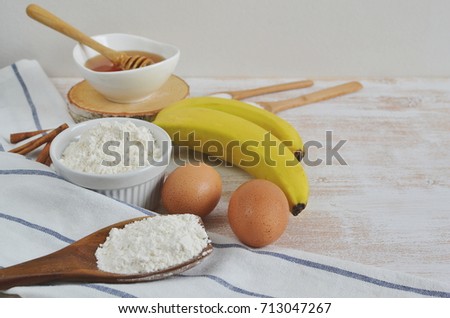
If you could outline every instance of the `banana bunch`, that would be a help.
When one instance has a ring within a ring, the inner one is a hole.
[[[240,101],[213,97],[197,97],[182,100],[171,105],[159,112],[153,122],[165,130],[170,136],[174,144],[186,146],[195,151],[199,151],[221,159],[236,165],[255,177],[271,181],[278,185],[284,192],[289,202],[292,214],[297,215],[306,207],[309,191],[307,177],[299,160],[303,154],[303,142],[296,130],[286,121],[272,113]]]
[[[195,107],[206,108],[217,110],[243,118],[260,126],[270,132],[283,142],[294,154],[299,161],[301,161],[303,154],[303,142],[297,131],[288,122],[272,113],[265,110],[237,100],[212,97],[196,97],[194,98],[185,99],[170,105],[170,111],[180,107]]]

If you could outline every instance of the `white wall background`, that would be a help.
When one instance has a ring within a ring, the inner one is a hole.
[[[35,0],[39,4],[90,35],[116,32],[137,34],[177,45],[181,49],[182,55],[176,74],[183,76],[200,76],[327,77],[431,76],[450,76],[450,0],[252,0]],[[0,68],[23,58],[37,59],[50,76],[79,76],[70,57],[75,42],[27,17],[24,9],[32,1],[18,0],[0,0]]]

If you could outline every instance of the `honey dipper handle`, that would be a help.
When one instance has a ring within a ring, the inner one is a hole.
[[[98,52],[110,60],[115,64],[120,64],[122,54],[105,46],[94,40],[74,27],[59,18],[43,8],[35,4],[30,4],[26,9],[27,15],[33,19],[65,35],[89,47]]]

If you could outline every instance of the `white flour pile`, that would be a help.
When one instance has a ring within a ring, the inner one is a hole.
[[[161,158],[161,150],[155,142],[153,134],[145,127],[136,125],[130,121],[123,122],[113,121],[107,121],[87,130],[81,135],[80,139],[71,143],[64,151],[61,158],[61,162],[68,167],[81,172],[100,174],[115,174],[132,170],[141,167],[147,166]],[[128,136],[125,140],[124,136]]]
[[[122,229],[115,228],[111,230],[105,242],[99,246],[95,254],[98,268],[103,271],[121,274],[132,274],[147,273],[165,269],[180,264],[200,255],[209,242],[207,234],[196,215],[189,214],[182,214],[178,215],[168,215],[151,217],[128,224]]]

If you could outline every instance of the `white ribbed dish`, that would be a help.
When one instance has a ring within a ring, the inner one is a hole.
[[[150,180],[144,183],[129,187],[125,188],[105,190],[96,190],[96,191],[109,197],[113,198],[138,206],[146,208],[150,210],[154,210],[158,206],[160,198],[162,184],[165,176],[163,171],[162,173],[154,177]]]
[[[142,120],[130,118],[103,118],[86,121],[73,126],[60,133],[52,142],[50,150],[50,156],[57,174],[72,183],[95,191],[115,199],[151,210],[157,207],[159,203],[161,187],[164,179],[165,172],[169,164],[172,147],[169,135],[161,128],[149,122]],[[131,171],[115,174],[96,174],[77,171],[67,167],[59,160],[63,152],[70,142],[77,140],[83,132],[105,121],[117,121],[122,122],[129,121],[133,122],[136,126],[145,126],[150,130],[154,137],[158,146],[162,148],[162,156],[161,163],[154,165],[139,168]]]

